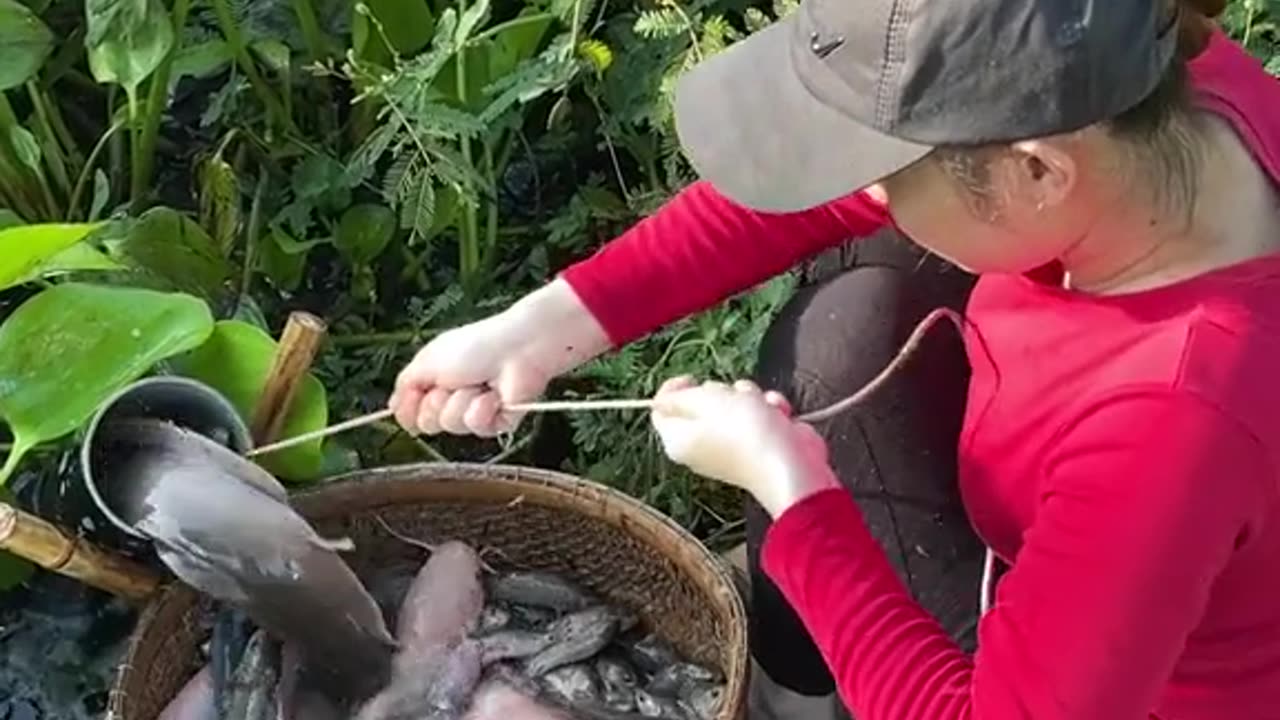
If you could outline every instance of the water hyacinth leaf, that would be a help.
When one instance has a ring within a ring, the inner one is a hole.
[[[115,83],[122,87],[129,99],[130,117],[135,116],[137,87],[155,71],[174,45],[174,34],[172,22],[162,0],[86,0],[85,7],[87,30],[85,41],[90,71],[99,83]]]
[[[25,5],[17,0],[0,0],[0,58],[0,92],[20,86],[35,76],[53,49],[53,35],[47,26]]]
[[[0,415],[7,423],[13,436],[12,450],[0,472],[0,484],[7,480],[23,456],[37,445],[64,436],[80,427],[111,394],[145,374],[159,361],[201,345],[213,330],[213,318],[206,303],[189,295],[132,288],[73,283],[64,283],[42,291],[25,302],[0,325]]]
[[[197,348],[173,360],[172,365],[178,373],[201,381],[220,391],[237,409],[246,422],[250,421],[272,366],[277,348],[277,342],[259,327],[237,320],[218,321],[208,340]],[[319,439],[255,458],[268,472],[293,482],[313,481],[321,477],[324,460],[323,440]],[[328,421],[327,396],[323,385],[309,372],[298,388],[281,430],[281,437],[289,437],[325,427]]]
[[[18,225],[0,230],[0,290],[29,280],[34,270],[43,263],[66,249],[80,242],[101,225],[97,223],[80,223],[76,224],[52,224]]]
[[[197,295],[210,300],[217,297],[232,275],[231,267],[214,242],[198,223],[183,214],[169,208],[159,207],[146,212],[136,221],[128,224],[124,235],[107,243],[109,251],[114,259],[141,270],[162,282],[165,287]]]
[[[112,259],[107,255],[88,244],[82,243],[71,246],[40,264],[33,270],[32,277],[48,277],[73,272],[126,270],[125,266]]]
[[[383,252],[393,237],[397,219],[394,212],[382,205],[365,203],[352,206],[341,216],[335,237],[335,244],[340,253],[353,265],[363,265],[371,262]]]

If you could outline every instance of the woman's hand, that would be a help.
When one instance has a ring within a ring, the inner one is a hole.
[[[394,411],[398,423],[410,433],[491,436],[515,429],[522,415],[502,410],[506,406],[532,400],[543,392],[550,380],[609,349],[608,336],[566,282],[558,280],[518,301],[505,312],[443,333],[422,348],[400,373],[387,406]]]
[[[821,490],[840,486],[829,464],[826,444],[810,425],[792,419],[789,404],[776,392],[763,393],[755,384],[742,380],[730,386],[712,381],[696,386],[691,379],[683,377],[670,380],[657,392],[652,420],[668,457],[696,473],[740,487],[753,495],[774,518],[797,502]]]

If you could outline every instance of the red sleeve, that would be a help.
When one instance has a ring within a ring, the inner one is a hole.
[[[653,215],[646,218],[591,257],[568,268],[562,275],[609,334],[615,345],[623,345],[673,321],[710,306],[782,272],[803,259],[856,236],[870,234],[889,222],[887,209],[861,192],[827,205],[800,212],[778,214],[757,212],[732,202],[704,181],[686,188]]]
[[[1131,720],[1149,717],[1189,634],[1198,625],[1217,575],[1260,522],[1272,495],[1263,489],[1274,474],[1258,441],[1230,418],[1196,398],[1163,390],[1111,399],[1063,434],[1040,480],[1039,506],[1011,571],[1001,579],[992,608],[979,624],[979,650],[973,658],[961,651],[907,594],[846,492],[835,490],[815,495],[783,513],[769,531],[763,551],[765,568],[800,614],[831,667],[841,694],[859,720],[1075,720]]]

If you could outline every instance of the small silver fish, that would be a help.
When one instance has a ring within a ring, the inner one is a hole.
[[[544,629],[559,616],[556,611],[538,607],[523,605],[512,604],[508,605],[512,618],[512,626],[528,630],[540,630]]]
[[[611,655],[601,655],[596,660],[596,669],[602,680],[606,683],[625,688],[636,688],[639,684],[639,679],[635,669],[622,659]]]
[[[551,624],[547,631],[554,639],[548,647],[530,658],[524,668],[532,676],[540,676],[559,667],[595,656],[610,643],[618,631],[625,614],[607,606],[598,605],[562,617]]]
[[[157,720],[215,720],[218,716],[215,704],[211,669],[209,665],[205,665],[190,679],[173,699],[168,703],[159,716]]]
[[[278,703],[276,693],[278,683],[279,647],[263,630],[258,630],[250,639],[241,661],[233,675],[228,696],[227,720],[275,720]]]
[[[673,698],[653,694],[640,689],[636,694],[636,704],[638,712],[643,716],[665,720],[691,720],[688,714],[678,701]]]
[[[692,682],[681,691],[680,700],[689,709],[697,720],[714,720],[719,713],[724,699],[725,686],[721,684],[704,682]]]
[[[550,609],[560,612],[574,612],[583,609],[596,602],[593,596],[575,584],[556,574],[544,571],[518,571],[500,575],[489,580],[488,585],[489,595],[496,600],[524,605],[531,605]]]
[[[688,662],[678,662],[661,669],[653,675],[646,689],[652,693],[673,696],[679,696],[685,687],[692,683],[710,683],[717,680],[717,674],[709,668]]]
[[[512,613],[501,605],[491,604],[484,607],[478,625],[477,634],[485,635],[506,629],[512,622]]]
[[[651,633],[626,647],[627,652],[633,663],[646,673],[656,673],[666,667],[679,663],[681,659],[669,643],[655,634]]]
[[[483,649],[483,663],[487,665],[497,661],[526,658],[540,653],[556,641],[556,636],[547,631],[539,632],[516,629],[508,629],[482,636],[478,639]]]
[[[601,690],[599,680],[590,666],[582,663],[576,663],[563,666],[546,673],[541,679],[544,688],[554,695],[571,704],[586,703],[596,703],[600,701]]]

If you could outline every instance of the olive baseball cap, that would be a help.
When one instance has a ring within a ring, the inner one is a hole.
[[[876,182],[917,161],[937,146],[1006,142],[1072,131],[1114,117],[1141,101],[1155,88],[1177,51],[1178,3],[1165,0],[804,0],[794,13],[699,64],[680,79],[675,96],[676,128],[685,153],[698,173],[734,201],[762,211],[797,211],[835,200]]]

